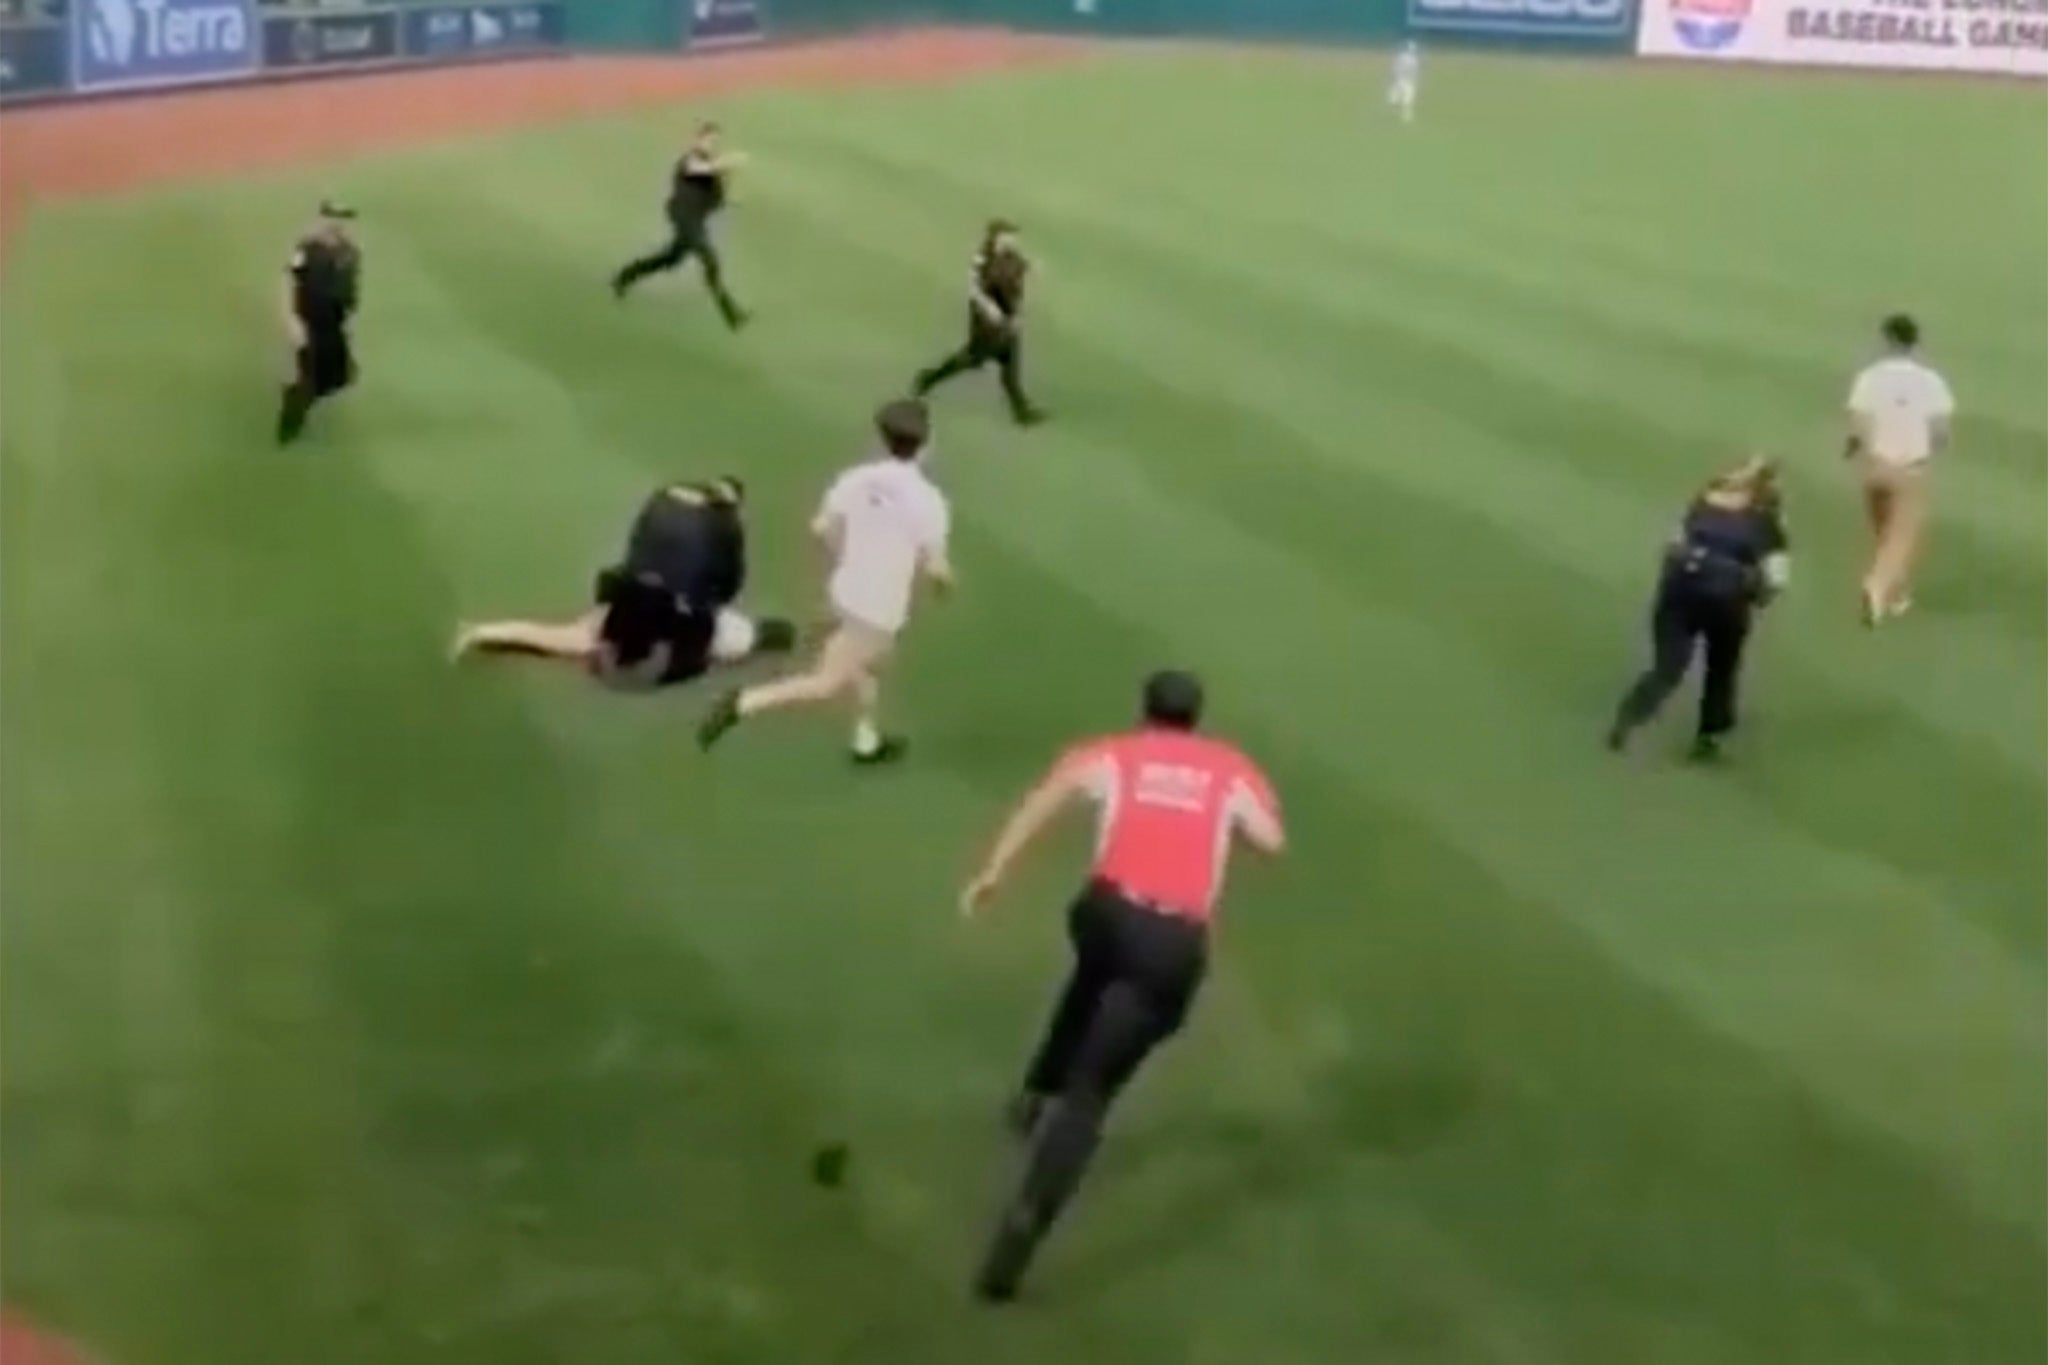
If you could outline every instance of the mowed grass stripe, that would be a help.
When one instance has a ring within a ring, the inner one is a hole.
[[[1386,503],[1391,494],[1272,474],[1277,466],[1297,471],[1296,453],[1340,461],[1345,453],[1312,445],[1343,418],[1347,401],[1337,390],[1312,391],[1283,360],[1236,363],[1222,348],[1183,365],[1184,339],[1215,337],[1216,330],[1152,317],[1145,299],[1187,291],[1122,291],[1091,277],[1078,282],[1085,297],[1105,303],[1097,339],[1118,320],[1141,318],[1155,325],[1130,353],[1163,358],[1128,408],[1146,414],[1146,426],[1121,432],[1131,449],[1170,451],[1176,482],[1199,483],[1216,465],[1190,454],[1206,450],[1249,452],[1222,499],[1239,509],[1274,503],[1273,535],[1317,551],[1371,557],[1352,578],[1405,593],[1424,577],[1432,579],[1431,618],[1461,623],[1496,666],[1545,687],[1550,700],[1583,717],[1589,734],[1635,656],[1645,553],[1631,538],[1655,513],[1630,501],[1602,518],[1608,502],[1594,485],[1528,487],[1549,467],[1524,455],[1473,468],[1454,431],[1383,443],[1397,452],[1426,451],[1392,467],[1428,480],[1446,513],[1462,490],[1481,489],[1504,518],[1535,519],[1522,543],[1611,589],[1606,610],[1588,612],[1584,587],[1506,552],[1510,543],[1399,498],[1397,512]],[[1887,801],[1882,786],[1832,798],[1812,826],[1825,840],[1857,848],[1938,880],[1933,889],[1960,913],[1979,919],[2031,960],[2040,958],[2038,896],[2027,832],[2039,818],[2035,791],[2016,775],[1945,744],[1937,732],[1865,722],[1872,762],[1904,758],[1950,771],[1941,779],[1976,816],[1967,826],[1899,841],[1900,823],[1918,815],[1912,802]],[[1840,693],[1884,676],[1848,653],[1866,642],[1841,628],[1819,690],[1805,667],[1792,673],[1760,652],[1765,693],[1755,709],[1796,737],[1812,722],[1840,732],[1832,717],[1863,713]],[[1169,391],[1174,382],[1194,382],[1205,392],[1265,393],[1267,382],[1289,386],[1263,410],[1323,419],[1318,430],[1279,429],[1238,408]],[[1116,428],[1107,395],[1131,379],[1098,360],[1093,381],[1090,420],[1098,429]],[[1830,624],[1782,617],[1782,607],[1759,641],[1760,651],[1776,651]],[[1541,510],[1563,502],[1578,510],[1568,521],[1612,532],[1603,538],[1557,534],[1557,519]],[[1134,251],[1117,262],[1125,277],[1142,268],[1148,254]],[[1457,546],[1457,573],[1441,573],[1446,546]],[[2024,736],[1993,731],[2032,759]],[[1395,334],[1371,350],[1385,356],[1402,344]],[[1529,599],[1540,583],[1555,585],[1543,602]],[[1588,660],[1612,659],[1594,677]]]
[[[1611,451],[1602,465],[1632,469],[1631,483],[1648,480],[1662,464],[1648,453],[1674,447],[1696,451],[1701,468],[1710,468],[1727,454],[1719,437],[1671,433],[1671,417],[1616,413],[1606,441],[1588,438],[1586,424],[1609,410],[1582,389],[1559,390],[1522,381],[1518,372],[1530,356],[1567,350],[1563,333],[1514,353],[1496,349],[1486,323],[1474,322],[1458,350],[1431,349],[1414,332],[1441,328],[1442,311],[1428,302],[1400,303],[1399,284],[1369,274],[1371,294],[1333,294],[1327,284],[1349,275],[1312,269],[1307,286],[1294,276],[1244,273],[1241,258],[1218,246],[1169,253],[1132,235],[1116,240],[1114,266],[1074,281],[1074,296],[1057,301],[1066,318],[1090,321],[1084,339],[1135,319],[1168,342],[1139,349],[1185,381],[1196,377],[1187,352],[1206,347],[1204,372],[1220,376],[1211,386],[1241,392],[1255,384],[1279,413],[1329,411],[1316,419],[1322,431],[1335,432],[1393,414],[1462,424],[1481,412],[1499,454],[1480,469],[1457,463],[1475,447],[1470,434],[1446,427],[1384,439],[1357,437],[1344,446],[1349,458],[1375,458],[1378,470],[1460,500],[1484,499],[1546,556],[1614,545],[1600,568],[1606,577],[1645,580],[1648,550],[1622,540],[1621,525],[1656,527],[1671,515],[1668,491],[1619,501],[1603,477],[1599,487],[1558,479],[1547,453],[1575,462],[1589,449]],[[2034,774],[2043,766],[2048,711],[2037,692],[1998,687],[1960,698],[1949,681],[1902,690],[1885,671],[1864,666],[1846,615],[1818,630],[1810,616],[1792,647],[1818,640],[1814,655],[1836,685],[1901,701],[1946,732],[1971,737]],[[1275,310],[1284,298],[1297,331],[1312,324],[1299,310],[1313,305],[1323,338],[1286,354],[1243,355],[1236,343],[1256,310]],[[1993,631],[2001,616],[1968,618],[1966,653],[2008,657],[1977,670],[1982,674],[2039,672],[2037,641]],[[1130,288],[1134,270],[1173,271],[1193,251],[1204,251],[1201,266],[1165,292]],[[1601,536],[1574,536],[1575,524],[1605,512],[1615,530]],[[1490,408],[1465,402],[1473,376],[1484,375]],[[1061,218],[1067,250],[1094,224]],[[1369,401],[1355,394],[1361,382],[1383,385]],[[1390,316],[1383,327],[1366,323],[1367,308]],[[1676,487],[1698,474],[1667,473],[1664,481]],[[1198,321],[1176,316],[1206,306],[1215,310]],[[1318,364],[1344,373],[1317,384]],[[1537,479],[1554,481],[1541,497],[1527,489]],[[1040,355],[1072,340],[1037,341]],[[1801,521],[1802,545],[1812,541],[1811,521]],[[904,177],[911,169],[898,161],[890,174]],[[2013,607],[2042,598],[2030,590]],[[1170,317],[1157,300],[1174,299]],[[1830,556],[1849,563],[1855,550]],[[1227,230],[1203,240],[1230,240]],[[839,155],[863,155],[844,144]]]

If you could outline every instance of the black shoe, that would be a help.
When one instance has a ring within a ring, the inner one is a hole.
[[[1724,757],[1720,738],[1716,736],[1699,736],[1694,741],[1688,755],[1689,762],[1700,764],[1714,764]]]
[[[1015,1299],[1023,1275],[1028,1266],[1043,1232],[1043,1223],[1029,1206],[1019,1200],[1007,1210],[990,1244],[974,1283],[975,1295],[989,1303],[1006,1303]]]
[[[610,282],[610,289],[615,300],[622,301],[626,296],[631,284],[623,275],[615,275]]]
[[[906,756],[909,745],[907,740],[894,737],[884,737],[873,750],[854,750],[851,755],[852,762],[857,766],[868,767],[891,765],[900,761]]]
[[[1049,419],[1048,415],[1044,410],[1033,407],[1020,410],[1014,414],[1015,423],[1022,427],[1031,427],[1043,424]]]
[[[1626,747],[1630,734],[1630,728],[1624,723],[1616,722],[1608,731],[1605,737],[1605,746],[1611,753],[1622,753]]]
[[[1022,1091],[1012,1098],[1005,1109],[1004,1120],[1013,1135],[1020,1139],[1029,1138],[1036,1129],[1048,1102],[1048,1096],[1036,1092]]]
[[[740,723],[742,717],[739,707],[740,691],[732,690],[721,696],[713,705],[699,724],[697,736],[700,749],[708,751],[726,734]]]
[[[741,331],[748,327],[754,319],[751,311],[737,307],[725,314],[725,320],[730,330],[736,333]]]

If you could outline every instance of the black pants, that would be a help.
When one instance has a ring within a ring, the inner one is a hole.
[[[1624,697],[1617,712],[1616,729],[1622,733],[1650,721],[1683,682],[1697,650],[1704,645],[1705,669],[1697,727],[1698,738],[1711,741],[1728,733],[1736,723],[1740,670],[1752,614],[1752,603],[1744,593],[1707,591],[1674,576],[1662,583],[1652,613],[1653,661]]]
[[[298,351],[298,380],[316,398],[329,396],[348,387],[355,381],[356,369],[352,349],[345,327],[309,328],[307,344]]]
[[[1011,1296],[1037,1245],[1074,1193],[1099,1142],[1108,1108],[1149,1054],[1181,1028],[1206,971],[1207,933],[1199,922],[1139,905],[1104,883],[1093,883],[1076,900],[1068,917],[1074,964],[1024,1081],[1024,1098],[1044,1104],[1030,1132],[1030,1151],[1019,1187],[1004,1213],[979,1274],[978,1289],[991,1298]]]
[[[331,324],[307,327],[305,344],[296,352],[296,371],[293,381],[285,387],[280,406],[277,428],[278,439],[283,443],[299,436],[316,402],[348,388],[356,379],[356,366],[345,325]]]
[[[615,292],[622,295],[647,276],[675,269],[694,256],[698,261],[706,286],[727,325],[736,328],[745,320],[745,314],[726,286],[720,257],[710,233],[708,223],[683,215],[671,214],[671,238],[665,246],[622,267],[615,275],[613,281]]]
[[[1031,420],[1037,412],[1022,386],[1022,334],[1013,326],[998,326],[991,323],[976,310],[970,313],[968,337],[961,348],[934,366],[920,373],[915,380],[915,391],[920,397],[949,380],[992,363],[997,365],[1004,395],[1014,419],[1021,421]]]

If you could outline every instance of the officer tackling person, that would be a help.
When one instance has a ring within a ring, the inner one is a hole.
[[[613,293],[621,299],[644,277],[676,268],[695,255],[706,286],[727,326],[738,331],[750,318],[725,285],[722,262],[711,233],[711,221],[726,204],[729,175],[746,160],[744,153],[723,149],[721,127],[715,122],[703,122],[672,170],[671,189],[665,208],[671,236],[667,245],[622,267],[612,278]]]
[[[1757,457],[1714,480],[1691,504],[1678,532],[1666,547],[1652,611],[1653,661],[1621,701],[1606,740],[1611,750],[1622,750],[1634,730],[1651,720],[1682,682],[1698,647],[1703,646],[1705,670],[1692,758],[1709,761],[1720,756],[1722,740],[1735,726],[1740,669],[1754,611],[1789,584],[1789,542],[1782,519],[1775,464]]]
[[[987,904],[1019,858],[1062,809],[1084,799],[1097,810],[1096,855],[1090,878],[1067,913],[1074,966],[1011,1108],[1012,1125],[1030,1141],[1027,1165],[989,1243],[974,1285],[979,1296],[999,1302],[1013,1297],[1036,1248],[1076,1188],[1101,1136],[1107,1109],[1150,1052],[1180,1029],[1206,969],[1210,925],[1221,893],[1228,847],[1237,836],[1266,854],[1282,854],[1287,842],[1275,791],[1257,766],[1233,745],[1195,733],[1204,706],[1201,684],[1191,674],[1169,671],[1153,675],[1143,686],[1141,726],[1132,731],[1082,744],[1066,753],[1008,818],[986,863],[963,894],[962,913],[971,917]]]
[[[998,218],[988,224],[971,268],[967,339],[958,351],[916,377],[913,390],[919,398],[958,375],[996,363],[1002,388],[1014,421],[1027,426],[1044,420],[1044,413],[1031,402],[1023,389],[1021,318],[1030,263],[1022,249],[1016,224]]]
[[[288,344],[293,356],[292,375],[282,391],[275,436],[280,445],[294,442],[302,433],[314,406],[322,399],[342,391],[354,381],[356,369],[347,327],[359,304],[361,257],[348,225],[356,216],[352,209],[329,199],[320,205],[317,224],[295,245],[282,291],[282,311]]]
[[[543,657],[575,663],[609,686],[624,690],[644,690],[691,681],[716,664],[734,664],[762,653],[786,652],[794,646],[795,630],[789,620],[753,620],[732,606],[743,589],[746,571],[742,483],[729,476],[707,482],[670,484],[650,494],[632,525],[624,560],[598,574],[594,609],[569,622],[502,621],[465,626],[459,630],[452,653],[458,660],[475,654]]]

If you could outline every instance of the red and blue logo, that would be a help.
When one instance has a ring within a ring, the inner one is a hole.
[[[1736,42],[1752,12],[1755,0],[1670,0],[1671,21],[1679,43],[1689,51],[1718,52]]]

